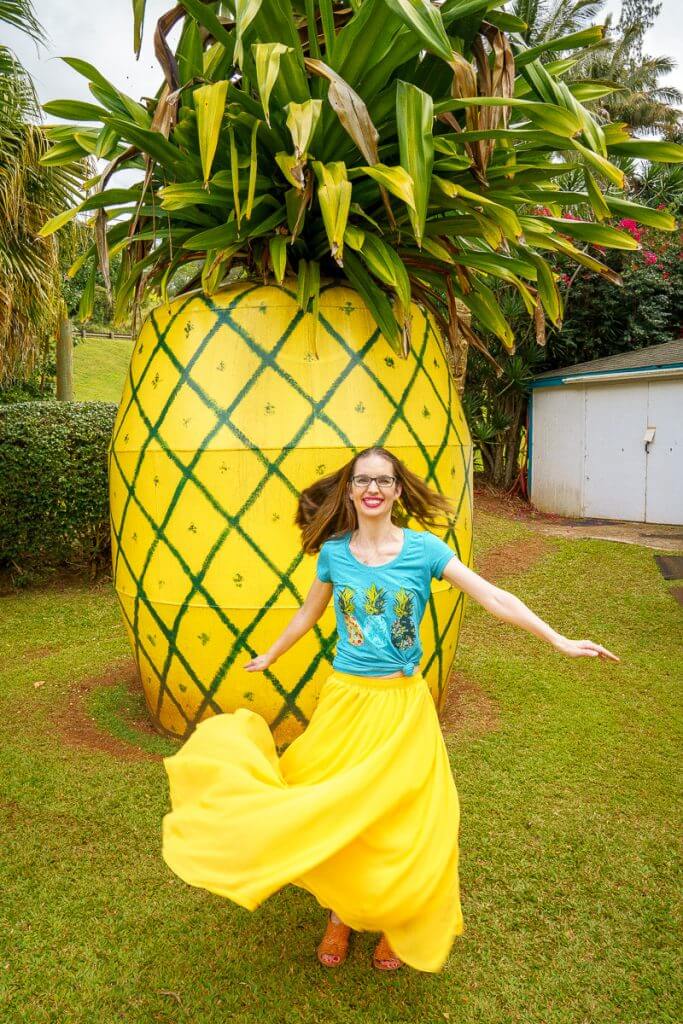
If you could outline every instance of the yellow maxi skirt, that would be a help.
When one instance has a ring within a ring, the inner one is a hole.
[[[323,907],[330,908],[353,929],[384,932],[397,956],[416,969],[435,973],[443,967],[455,936],[463,932],[458,873],[459,801],[433,700],[423,674],[382,679],[333,672],[324,684],[309,724],[279,758],[266,720],[246,707],[203,720],[178,752],[163,761],[169,780],[172,809],[163,819],[163,859],[184,882],[219,894],[251,910],[288,882],[311,892]]]

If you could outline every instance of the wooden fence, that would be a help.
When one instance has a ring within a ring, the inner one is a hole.
[[[111,330],[99,332],[98,331],[86,330],[83,326],[75,328],[75,333],[80,339],[91,338],[105,338],[117,340],[133,340],[133,335],[116,333]]]

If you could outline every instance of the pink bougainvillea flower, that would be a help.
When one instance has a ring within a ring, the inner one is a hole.
[[[564,211],[562,214],[562,218],[568,220],[577,221],[581,219],[576,216],[569,211]]]
[[[637,223],[633,219],[625,218],[619,221],[619,227],[631,234],[636,241],[640,241],[643,232],[638,227]]]

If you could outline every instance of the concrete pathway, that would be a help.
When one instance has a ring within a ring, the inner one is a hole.
[[[572,520],[549,522],[536,519],[530,524],[541,533],[577,538],[581,537],[608,540],[624,543],[635,544],[659,550],[683,553],[683,526],[672,526],[625,522],[606,522],[602,520],[582,520],[580,524]]]
[[[549,514],[538,511],[520,498],[501,495],[474,487],[474,510],[508,517],[521,521],[539,533],[577,539],[584,538],[609,540],[622,543],[635,544],[662,551],[683,553],[683,526],[598,519],[573,519]]]

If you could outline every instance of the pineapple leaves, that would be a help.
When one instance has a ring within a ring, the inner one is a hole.
[[[65,100],[56,100],[44,104],[42,108],[49,115],[68,120],[79,121],[96,121],[101,119],[107,112],[105,108],[88,102]]]
[[[316,161],[313,165],[319,184],[317,193],[323,220],[329,243],[332,257],[339,266],[343,266],[343,253],[344,235],[350,210],[352,187],[347,178],[345,165],[341,162],[336,162],[326,165]]]
[[[536,268],[537,276],[537,289],[544,308],[552,323],[558,326],[561,322],[563,313],[562,302],[553,274],[546,260],[538,254],[532,251],[527,247],[523,247],[522,251],[529,262]]]
[[[398,303],[395,315],[401,326],[403,334],[403,354],[407,354],[410,338],[410,328],[411,324],[410,313],[411,291],[409,276],[404,263],[395,250],[377,236],[367,233],[360,247],[361,255],[367,267],[377,279],[393,289],[398,299]]]
[[[285,276],[287,259],[286,252],[287,238],[279,233],[269,240],[269,250],[270,260],[274,275],[279,285],[282,284]]]
[[[78,319],[81,323],[86,322],[91,318],[94,310],[95,290],[97,266],[97,262],[93,261],[92,267],[90,271],[83,291],[81,297],[78,309]]]
[[[235,37],[235,41],[234,58],[237,65],[242,66],[244,58],[243,41],[244,35],[258,13],[261,6],[261,0],[234,0],[235,18],[235,24],[236,28]]]
[[[452,59],[453,50],[442,20],[441,14],[438,8],[428,0],[385,0],[386,6],[403,21],[406,26],[420,39],[426,49],[450,63]]]
[[[311,99],[302,103],[290,102],[285,108],[287,112],[287,119],[286,123],[293,141],[295,149],[295,154],[297,161],[305,160],[308,148],[313,136],[321,114],[322,101],[318,99]]]
[[[275,160],[282,173],[288,182],[300,191],[304,189],[305,184],[302,166],[296,157],[286,153],[280,152],[275,155]]]
[[[595,179],[588,169],[584,167],[584,180],[592,208],[597,220],[602,221],[610,216],[610,210],[604,196]]]
[[[432,132],[433,114],[433,100],[429,94],[409,83],[399,81],[397,86],[396,103],[396,117],[401,165],[413,180],[415,208],[409,208],[410,219],[417,244],[421,245],[425,225],[434,157],[434,144]]]
[[[404,201],[412,210],[416,210],[415,191],[414,183],[410,173],[400,166],[394,167],[388,167],[383,164],[379,163],[372,166],[362,166],[356,170],[361,171],[397,197]]]
[[[207,4],[204,0],[179,0],[181,6],[220,44],[232,55],[235,44],[234,38],[225,28],[217,16],[211,4]]]
[[[278,76],[280,68],[280,59],[284,53],[291,52],[291,48],[279,43],[257,43],[251,45],[256,68],[257,83],[266,122],[270,128],[270,119],[269,108],[270,96]]]
[[[590,246],[637,249],[633,236],[613,226],[623,216],[660,230],[675,230],[672,214],[631,203],[620,192],[633,160],[683,163],[683,148],[668,141],[632,139],[625,124],[599,121],[587,105],[615,88],[615,83],[575,78],[584,56],[601,45],[603,29],[587,25],[568,35],[560,29],[532,48],[524,42],[525,25],[498,0],[354,0],[343,6],[328,0],[180,0],[159,18],[154,43],[160,66],[160,86],[139,102],[118,89],[88,61],[68,57],[67,64],[88,81],[92,100],[55,100],[45,104],[46,115],[63,120],[43,129],[49,146],[39,159],[61,176],[77,161],[107,159],[101,172],[87,171],[83,191],[52,212],[39,234],[44,239],[92,211],[96,242],[88,253],[123,259],[113,289],[116,316],[123,318],[148,287],[166,296],[198,286],[214,292],[233,271],[254,278],[272,273],[277,282],[297,289],[315,353],[321,277],[344,277],[361,296],[385,339],[398,354],[409,354],[411,302],[420,302],[435,320],[452,350],[471,344],[485,345],[458,320],[459,298],[480,325],[513,350],[514,338],[505,318],[501,284],[516,290],[543,344],[545,319],[559,325],[563,314],[557,282],[559,256],[619,284],[619,275],[593,256]],[[131,0],[135,51],[140,52],[147,5],[145,0]],[[94,299],[94,278],[87,278],[80,315],[89,317]],[[134,186],[108,187],[113,174],[132,172],[139,178]]]
[[[514,336],[510,326],[503,315],[493,292],[480,278],[474,278],[474,288],[468,292],[456,288],[460,299],[471,311],[478,320],[489,330],[498,337],[509,351],[514,352]]]
[[[316,341],[319,321],[320,267],[318,262],[314,260],[308,261],[303,259],[299,261],[297,280],[297,304],[304,313],[311,313],[307,324],[309,332],[309,346],[313,355],[318,358]]]
[[[146,0],[133,0],[134,28],[134,50],[136,58],[139,58],[142,42]]]
[[[400,301],[403,314],[407,316],[410,306],[411,292],[409,278],[405,265],[393,248],[377,236],[367,233],[361,246],[362,256],[368,267],[377,278],[395,291]]]
[[[390,302],[386,294],[373,280],[359,258],[352,252],[346,251],[344,267],[345,272],[351,284],[358,292],[366,303],[381,333],[394,351],[400,353],[402,345],[402,338],[401,331]]]
[[[672,142],[632,139],[625,141],[616,142],[608,145],[610,152],[615,156],[636,157],[652,161],[666,163],[683,163],[683,146]]]
[[[198,140],[204,183],[208,182],[219,139],[225,106],[228,87],[228,81],[221,81],[195,89],[193,96],[196,115]]]
[[[357,93],[337,74],[322,61],[306,58],[305,63],[307,68],[317,75],[327,78],[330,82],[327,99],[330,105],[337,115],[341,124],[369,163],[376,164],[379,159],[377,146],[379,138],[377,130],[371,119],[366,105]]]
[[[257,156],[257,135],[259,126],[262,122],[258,119],[253,122],[251,134],[250,149],[250,160],[246,210],[244,215],[248,221],[251,217],[256,192],[258,167]]]

